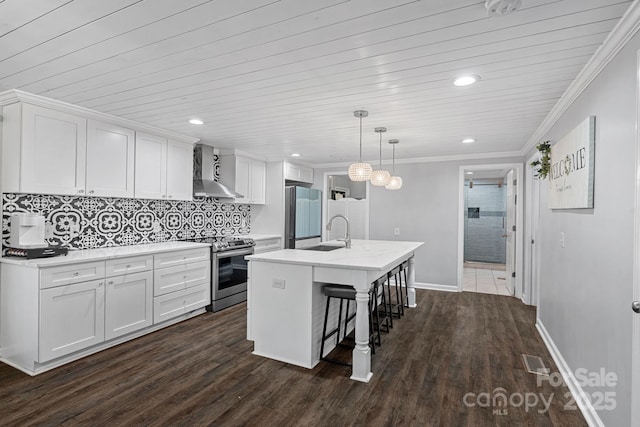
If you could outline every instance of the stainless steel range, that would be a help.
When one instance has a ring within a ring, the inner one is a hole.
[[[255,242],[251,238],[211,237],[213,238],[189,239],[190,241],[210,243],[212,248],[211,259],[212,264],[211,273],[211,287],[212,303],[206,310],[215,312],[247,300],[247,284],[248,262],[243,257],[253,254]]]

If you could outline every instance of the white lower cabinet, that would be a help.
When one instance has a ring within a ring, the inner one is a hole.
[[[210,285],[206,283],[159,296],[154,298],[154,323],[159,323],[207,305],[211,304],[210,293]]]
[[[154,275],[154,295],[157,296],[184,289],[204,283],[208,283],[210,278],[210,261],[200,261],[200,262],[184,264],[155,270]]]
[[[210,251],[207,247],[200,250],[159,254],[154,257],[154,263],[156,267],[154,271],[154,323],[158,323],[211,304],[211,289],[210,282],[211,272]]]
[[[105,326],[105,339],[107,340],[148,327],[152,324],[153,316],[153,271],[147,271],[128,275],[106,278]]]
[[[211,303],[209,247],[204,247],[197,250],[190,249],[140,256],[119,257],[105,261],[94,261],[37,268],[14,264],[3,264],[0,273],[0,360],[33,375],[162,327],[161,323],[203,308]],[[154,269],[154,264],[170,266]]]
[[[44,289],[40,291],[40,306],[39,361],[41,363],[81,350],[104,341],[105,334],[104,323],[105,315],[104,279]]]

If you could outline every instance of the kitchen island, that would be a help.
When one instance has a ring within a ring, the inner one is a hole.
[[[340,247],[331,251],[288,249],[247,256],[249,260],[247,338],[254,341],[254,354],[312,369],[318,362],[326,300],[321,289],[327,283],[350,285],[356,289],[355,347],[352,354],[352,380],[368,382],[372,376],[368,316],[369,290],[371,283],[405,261],[408,261],[408,307],[415,307],[414,270],[414,251],[424,243],[419,242],[360,240],[353,240],[349,249],[339,242],[330,242],[326,244]],[[337,308],[330,313],[330,321],[335,325],[337,314]],[[332,348],[328,339],[325,354]]]

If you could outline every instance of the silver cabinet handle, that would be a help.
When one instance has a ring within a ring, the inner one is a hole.
[[[172,195],[168,195],[168,198],[172,198]]]
[[[84,193],[84,189],[79,189],[78,192],[79,194],[83,194]]]
[[[636,313],[640,313],[640,301],[633,301],[631,306],[633,311]]]
[[[79,272],[75,272],[74,271],[73,276],[79,276],[80,273]]]
[[[96,192],[93,190],[91,190],[87,193],[89,194],[93,194]]]
[[[101,287],[103,284],[103,282],[99,282],[98,285],[98,287]]]
[[[109,285],[113,285],[115,283],[113,281],[109,281],[108,283]]]

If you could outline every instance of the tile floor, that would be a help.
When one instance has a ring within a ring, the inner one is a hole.
[[[491,294],[496,295],[511,295],[507,287],[505,265],[497,264],[469,263],[465,262],[464,266],[463,283],[463,291]]]

